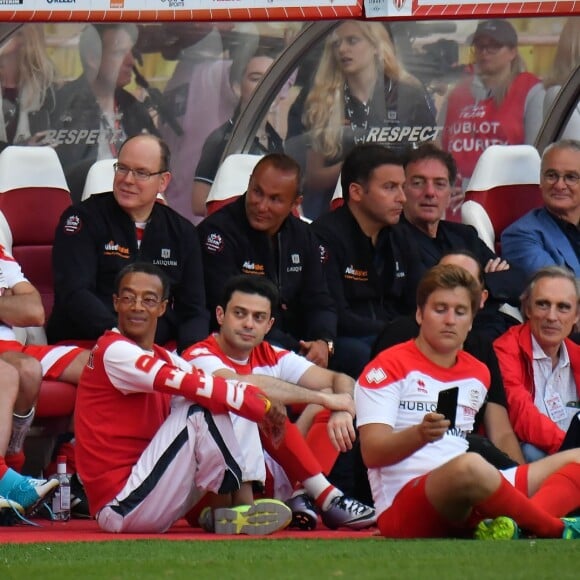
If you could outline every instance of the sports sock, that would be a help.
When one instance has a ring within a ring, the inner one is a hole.
[[[324,409],[315,416],[314,421],[306,436],[306,442],[321,465],[323,474],[329,474],[338,457],[339,452],[332,443],[328,434],[328,423],[330,416],[330,410]]]
[[[566,465],[546,478],[538,491],[532,496],[531,501],[537,506],[554,516],[561,517],[580,507],[580,464],[576,463],[571,463]]]
[[[11,438],[8,445],[7,454],[15,454],[22,450],[24,440],[29,431],[35,415],[35,410],[33,406],[28,413],[24,415],[13,413],[12,428]]]
[[[475,506],[478,512],[486,517],[508,516],[515,520],[520,527],[543,538],[557,538],[562,536],[563,524],[559,518],[553,516],[534,504],[530,499],[511,485],[505,478],[501,477],[500,485],[496,491],[486,499]]]
[[[276,449],[269,440],[260,432],[261,440],[265,449],[271,456],[275,460],[280,464],[285,471],[291,484],[294,485],[298,482],[302,482],[311,477],[321,473],[322,469],[318,461],[307,444],[304,438],[296,426],[288,420],[286,420],[285,436],[279,446]]]

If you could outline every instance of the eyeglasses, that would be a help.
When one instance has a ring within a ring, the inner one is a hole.
[[[580,175],[576,173],[567,173],[561,174],[553,170],[548,170],[543,173],[543,179],[548,183],[553,185],[557,183],[562,178],[565,184],[572,187],[577,185],[580,181]]]
[[[166,170],[162,170],[157,172],[150,172],[145,170],[139,169],[132,169],[124,165],[116,162],[113,166],[116,174],[122,177],[125,177],[132,173],[134,178],[139,181],[145,181],[149,180],[152,176],[161,174],[166,172]]]
[[[472,51],[482,53],[486,52],[489,54],[497,54],[503,47],[503,45],[497,44],[472,44]]]
[[[118,297],[119,301],[125,306],[136,306],[138,299],[141,304],[141,305],[147,309],[154,309],[163,301],[155,297],[145,297],[139,299],[134,295],[124,294]]]

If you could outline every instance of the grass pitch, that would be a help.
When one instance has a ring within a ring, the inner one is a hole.
[[[283,579],[315,580],[342,578],[350,580],[371,579],[488,580],[577,579],[580,572],[580,542],[557,540],[526,540],[487,542],[464,540],[436,540],[396,541],[375,538],[356,540],[268,540],[187,542],[147,540],[86,543],[0,545],[0,580],[37,578],[42,580],[85,579],[177,579],[184,578],[220,580],[233,579],[239,580],[268,578]]]

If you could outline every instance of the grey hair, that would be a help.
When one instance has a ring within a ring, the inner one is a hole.
[[[521,311],[524,319],[527,319],[525,312],[526,308],[530,305],[531,296],[533,289],[539,280],[546,278],[562,278],[570,281],[574,287],[577,300],[576,299],[577,308],[580,303],[580,281],[570,269],[560,266],[552,265],[538,269],[529,280],[527,285],[520,297]]]
[[[548,145],[544,150],[542,154],[541,163],[543,169],[545,157],[549,152],[553,150],[564,149],[568,149],[572,150],[576,152],[580,152],[580,140],[572,139],[562,139]]]

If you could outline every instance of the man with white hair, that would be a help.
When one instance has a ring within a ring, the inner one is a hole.
[[[527,274],[531,274],[541,267],[552,265],[564,266],[573,271],[576,276],[580,276],[580,234],[578,227],[580,220],[580,140],[565,139],[551,144],[545,149],[542,158],[540,184],[545,207],[533,209],[503,231],[501,238],[502,251],[505,258],[519,265]]]

